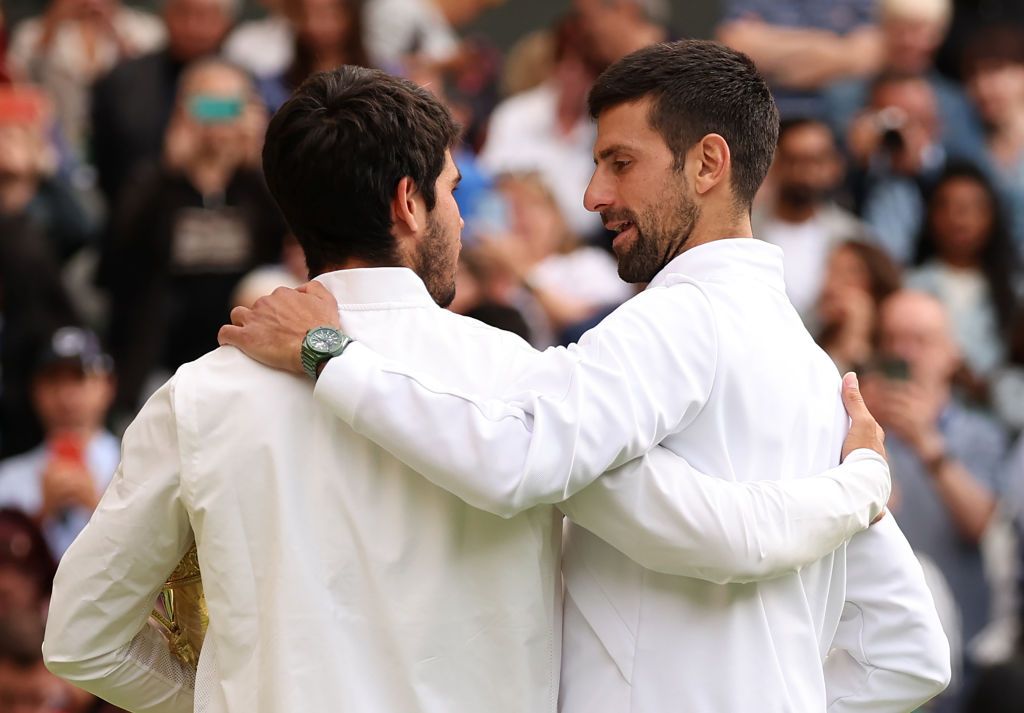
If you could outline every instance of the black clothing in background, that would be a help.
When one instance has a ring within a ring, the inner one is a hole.
[[[184,66],[172,58],[168,51],[163,50],[126,61],[118,65],[94,85],[92,93],[92,160],[97,169],[100,188],[110,204],[116,202],[119,190],[141,162],[158,159],[162,153],[165,132],[173,109],[178,80]]]
[[[135,413],[142,388],[148,375],[156,368],[171,371],[217,347],[217,330],[229,320],[232,293],[239,280],[255,266],[279,261],[285,227],[260,173],[248,168],[237,171],[223,196],[204,198],[182,174],[153,166],[143,168],[126,186],[111,218],[111,238],[101,257],[99,281],[111,294],[110,348],[118,368],[118,395],[116,405],[120,413]]]
[[[75,313],[61,284],[58,268],[45,236],[28,214],[0,217],[0,350],[0,456],[5,457],[34,447],[42,439],[42,430],[35,417],[30,396],[32,369],[38,353],[55,329],[78,322]]]

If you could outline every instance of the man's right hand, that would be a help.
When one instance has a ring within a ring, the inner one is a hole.
[[[858,380],[855,374],[851,372],[844,375],[842,389],[842,397],[844,405],[851,419],[851,426],[842,449],[842,457],[843,461],[852,451],[862,448],[873,450],[886,457],[884,446],[884,431],[867,408],[859,388]]]

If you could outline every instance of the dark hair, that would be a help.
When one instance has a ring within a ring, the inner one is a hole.
[[[729,143],[732,159],[732,184],[738,203],[745,208],[749,207],[771,164],[778,137],[779,114],[767,84],[748,57],[719,43],[701,40],[686,40],[652,45],[628,55],[611,66],[598,78],[588,97],[590,115],[595,119],[604,111],[622,104],[647,98],[653,99],[648,122],[659,133],[676,156],[676,165],[681,167],[684,153],[707,134],[718,133]]]
[[[356,257],[375,265],[395,265],[398,261],[391,232],[390,201],[401,178],[410,177],[431,211],[436,203],[435,184],[444,167],[445,153],[458,137],[458,127],[446,108],[431,93],[409,81],[375,70],[346,65],[334,71],[317,73],[305,81],[269,122],[263,153],[263,168],[268,187],[304,251],[311,276]]]
[[[371,66],[363,37],[363,0],[334,0],[344,7],[349,17],[348,29],[339,49],[343,51],[346,65]],[[285,83],[289,90],[300,86],[303,81],[312,74],[316,58],[313,52],[301,39],[296,32],[293,45],[294,59],[285,74]],[[301,0],[291,0],[297,5]]]
[[[964,76],[969,77],[986,65],[1024,64],[1024,27],[1017,25],[986,27],[972,34],[962,54],[961,62]]]
[[[38,525],[25,513],[15,508],[5,507],[0,509],[0,567],[11,567],[31,578],[37,586],[37,595],[42,598],[48,598],[52,590],[52,585],[56,570],[56,563],[42,532]]]
[[[918,238],[914,264],[921,265],[936,256],[937,249],[934,239],[933,215],[938,192],[948,183],[954,180],[969,180],[980,186],[986,194],[992,213],[992,223],[979,257],[980,267],[986,278],[1000,328],[1005,331],[1011,322],[1016,302],[1013,280],[1016,264],[1015,249],[1008,229],[1000,196],[986,173],[972,163],[964,161],[956,161],[948,164],[927,194],[925,220]]]
[[[821,119],[810,116],[795,116],[788,118],[782,119],[779,126],[778,138],[777,143],[781,144],[784,138],[791,132],[808,127],[819,127],[827,131],[830,136],[835,140],[835,135],[828,123]]]
[[[869,276],[869,292],[876,307],[880,306],[883,301],[901,288],[902,278],[899,265],[892,259],[887,251],[875,244],[857,239],[851,239],[841,243],[835,249],[849,249],[859,258],[864,265]]]

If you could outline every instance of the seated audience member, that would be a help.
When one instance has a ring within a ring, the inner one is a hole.
[[[928,199],[924,229],[917,247],[916,268],[907,273],[907,286],[935,295],[944,306],[949,317],[955,338],[967,368],[976,376],[986,378],[1005,358],[1005,338],[1015,305],[1015,256],[1005,225],[995,189],[980,170],[969,164],[950,164],[939,178]]]
[[[857,217],[840,207],[832,198],[843,182],[844,165],[829,127],[819,120],[799,118],[782,121],[774,162],[771,170],[774,192],[766,204],[759,206],[752,217],[754,235],[781,248],[784,254],[784,271],[788,296],[805,322],[811,324],[814,310],[820,291],[829,254],[844,239],[869,239],[868,230]]]
[[[635,291],[618,277],[615,259],[602,249],[580,245],[569,229],[551,192],[541,178],[535,174],[501,176],[497,181],[498,196],[507,211],[507,230],[499,234],[482,234],[473,249],[477,258],[510,276],[509,286],[513,291],[507,298],[507,304],[521,308],[526,295],[539,309],[542,323],[533,326],[534,344],[543,347],[541,335],[548,335],[557,343],[562,332],[576,324],[590,320],[627,300]]]
[[[592,148],[597,130],[587,114],[586,95],[603,65],[583,39],[580,20],[571,18],[562,21],[557,31],[555,70],[549,80],[534,88],[520,93],[501,102],[491,115],[486,141],[479,156],[480,166],[490,174],[537,172],[551,188],[572,231],[585,241],[603,232],[599,216],[586,210],[581,200],[593,172]]]
[[[29,515],[20,510],[12,508],[0,508],[0,620],[40,617],[47,610],[56,568],[56,562],[38,526]]]
[[[1024,432],[1024,303],[1019,303],[1008,333],[1006,361],[991,376],[989,388],[989,396],[993,409],[1003,423],[1013,431],[1019,433]],[[1020,479],[1024,484],[1024,457],[1020,461],[1021,472]],[[1024,439],[1020,453],[1024,456]],[[1024,499],[1022,499],[1022,509],[1024,509]]]
[[[294,26],[284,11],[284,0],[258,0],[257,5],[261,7],[266,14],[262,17],[247,20],[238,24],[231,32],[224,43],[223,54],[225,58],[245,69],[257,77],[275,77],[284,72],[292,63],[295,38]]]
[[[148,377],[157,371],[168,372],[216,347],[218,328],[228,320],[232,294],[239,280],[256,266],[278,261],[285,228],[255,164],[254,138],[262,135],[259,122],[263,118],[248,74],[221,60],[207,60],[190,67],[181,79],[174,115],[166,135],[164,162],[141,173],[126,189],[112,216],[111,241],[101,258],[100,277],[112,296],[111,348],[119,369],[118,410],[134,414]]]
[[[992,417],[965,408],[952,391],[952,380],[960,359],[947,314],[941,303],[926,293],[903,290],[892,295],[882,304],[880,319],[880,348],[878,364],[861,381],[867,405],[887,432],[886,445],[895,489],[891,508],[912,547],[933,560],[948,581],[960,611],[965,645],[985,626],[989,617],[990,594],[979,545],[990,523],[1003,490],[1003,465],[1007,450],[1007,434]]]
[[[469,24],[490,7],[502,4],[505,0],[364,0],[365,38],[370,60],[375,65],[394,72],[411,57],[433,64],[446,64],[457,60],[462,47],[456,30]]]
[[[291,62],[287,68],[276,76],[259,81],[260,92],[268,109],[273,113],[308,76],[316,72],[333,69],[346,64],[368,66],[368,58],[363,44],[360,6],[357,0],[284,0],[286,9],[295,28]]]
[[[15,28],[10,47],[11,62],[25,78],[44,87],[54,101],[60,130],[73,148],[79,161],[87,158],[90,87],[95,80],[112,69],[119,61],[157,50],[165,41],[164,26],[157,17],[138,9],[124,6],[117,0],[49,0],[43,15],[23,21]]]
[[[899,269],[884,250],[874,244],[855,240],[840,243],[828,257],[821,292],[816,306],[817,312],[813,321],[818,325],[817,342],[833,360],[841,372],[858,370],[868,363],[877,349],[879,307],[882,302],[900,288],[901,277]]]
[[[875,24],[875,3],[871,0],[838,0],[831,2],[805,2],[798,0],[729,0],[726,4],[725,19],[717,33],[722,42],[750,56],[771,85],[782,116],[822,116],[824,108],[823,90],[834,82],[847,78],[869,76],[878,71],[882,56],[881,36]]]
[[[956,83],[938,73],[934,66],[936,52],[948,29],[952,12],[952,0],[882,0],[879,7],[881,32],[884,46],[882,73],[921,77],[926,80],[934,93],[942,123],[939,139],[950,155],[967,157],[976,155],[983,143],[980,124],[962,88]],[[840,136],[846,136],[850,121],[867,102],[871,81],[865,78],[840,83],[826,90],[826,104],[830,123]]]
[[[854,164],[850,176],[859,213],[892,257],[901,264],[910,263],[923,222],[925,204],[924,193],[944,167],[947,156],[939,140],[941,123],[934,93],[929,83],[921,77],[904,75],[882,75],[873,82],[868,105],[851,124],[847,146]]]
[[[91,104],[92,152],[101,190],[109,202],[115,202],[120,189],[140,162],[156,160],[163,150],[165,131],[171,116],[179,76],[189,63],[217,53],[233,22],[237,4],[236,0],[164,0],[163,17],[167,34],[167,48],[120,63],[94,85]]]
[[[32,381],[33,404],[44,429],[44,443],[24,454],[0,461],[0,506],[16,507],[32,515],[42,528],[51,551],[58,559],[86,524],[118,465],[120,445],[118,439],[103,428],[114,393],[112,362],[101,350],[96,336],[80,328],[66,327],[57,331],[37,361]]]
[[[49,139],[49,103],[41,92],[25,84],[14,87],[0,87],[0,215],[11,216],[25,215],[36,225],[56,257],[63,262],[81,248],[93,242],[96,230],[93,221],[68,185],[56,174],[56,153]]]
[[[1009,224],[1019,257],[1024,258],[1024,27],[989,28],[974,37],[967,47],[963,63],[968,91],[984,122],[986,133],[985,145],[986,167],[995,177],[1006,202]]]
[[[661,0],[573,0],[573,8],[580,21],[584,43],[596,53],[598,61],[604,65],[609,65],[636,50],[669,39],[666,28],[669,18],[669,4]]]
[[[32,410],[29,385],[33,360],[44,342],[56,328],[76,321],[75,312],[61,283],[59,269],[45,236],[25,213],[9,217],[0,212],[0,455],[4,457],[25,451],[38,443],[43,434]]]

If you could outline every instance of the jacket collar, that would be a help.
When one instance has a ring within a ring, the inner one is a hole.
[[[341,308],[358,305],[391,308],[416,307],[437,307],[419,276],[410,269],[403,267],[379,267],[377,268],[359,268],[339,270],[319,275],[315,279],[322,284],[333,294]]]
[[[699,282],[725,282],[734,283],[738,281],[755,280],[766,283],[784,292],[785,288],[783,273],[783,254],[781,249],[763,241],[750,238],[727,238],[706,243],[683,252],[668,263],[652,280],[649,288],[671,284],[673,276],[681,275]]]

